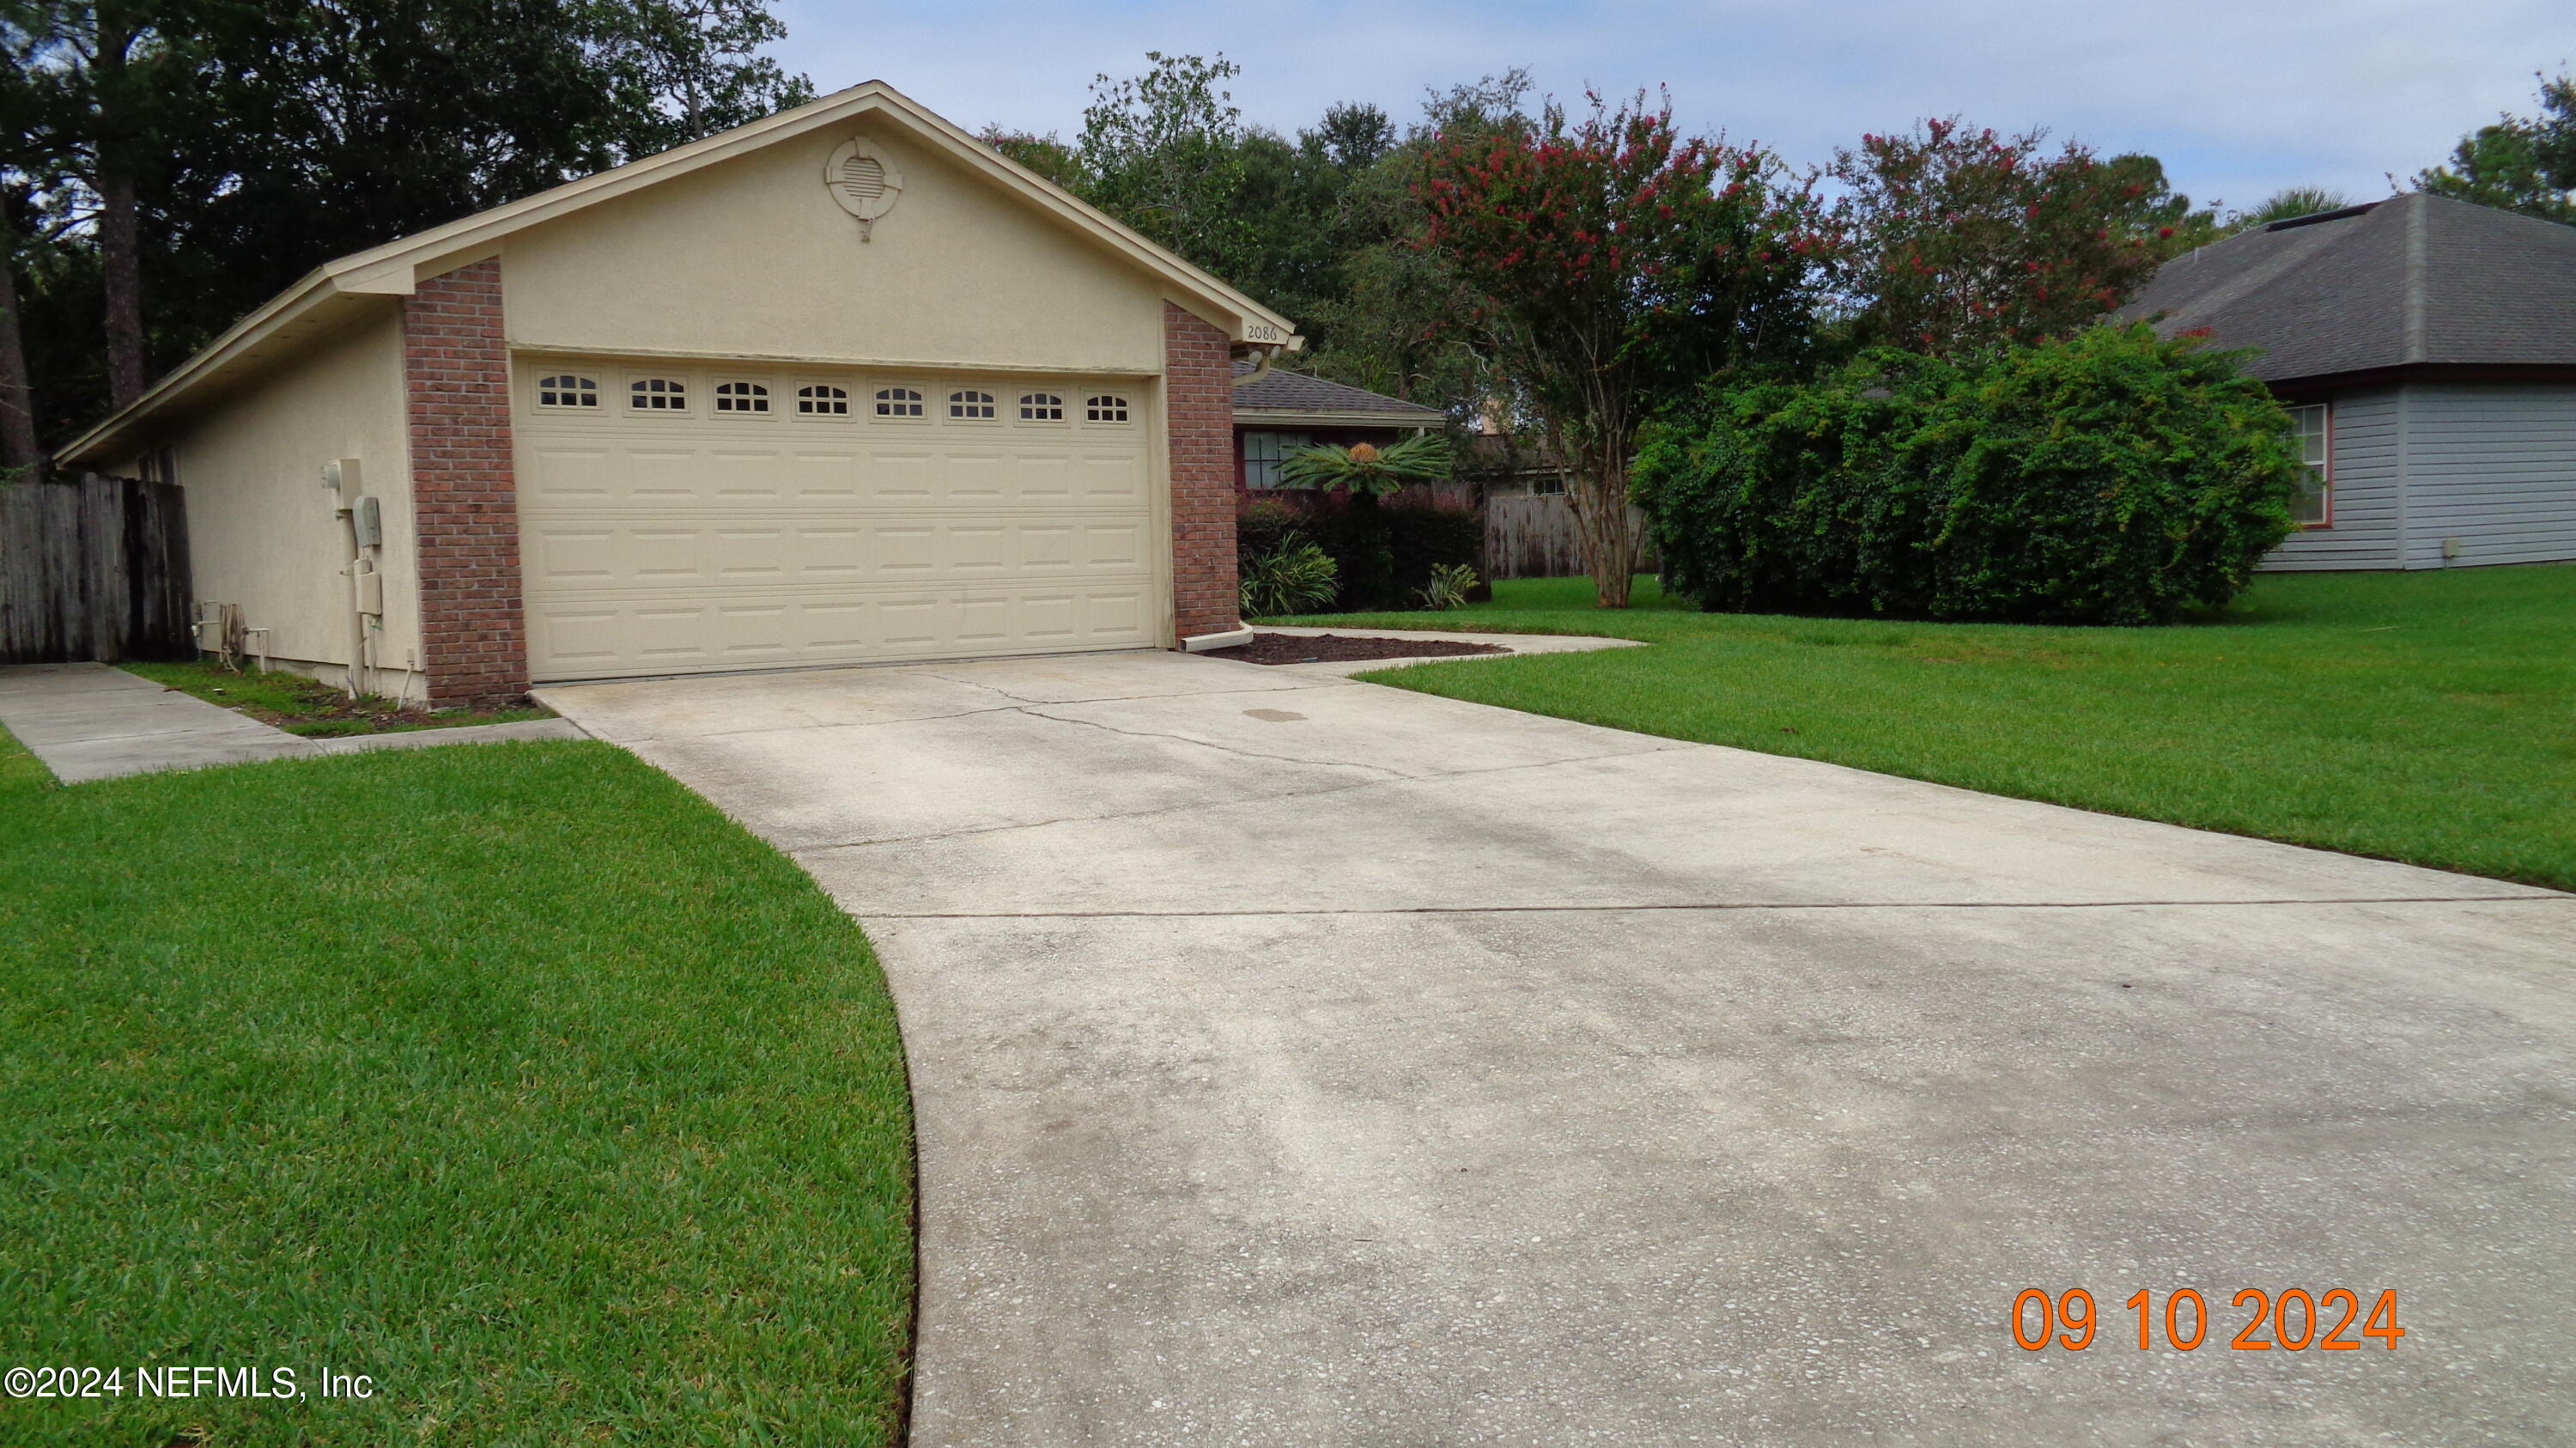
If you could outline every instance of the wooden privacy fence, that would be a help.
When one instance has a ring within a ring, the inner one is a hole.
[[[1577,576],[1585,574],[1572,507],[1562,494],[1491,496],[1485,503],[1485,553],[1488,578],[1500,579]],[[1651,542],[1646,539],[1644,514],[1632,506],[1629,512],[1641,543],[1637,571],[1654,571],[1658,566]]]
[[[183,492],[177,485],[90,474],[72,479],[0,483],[0,664],[194,657]]]

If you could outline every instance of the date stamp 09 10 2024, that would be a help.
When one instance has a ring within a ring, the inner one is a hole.
[[[2397,1324],[2396,1290],[2382,1289],[2364,1317],[2359,1292],[2339,1287],[2317,1294],[2295,1287],[2275,1294],[2249,1287],[2233,1294],[2232,1306],[2251,1309],[2246,1321],[2227,1344],[2233,1350],[2361,1349],[2369,1338],[2394,1351],[2406,1330]],[[2077,1287],[2055,1296],[2035,1286],[2024,1290],[2014,1299],[2010,1326],[2017,1346],[2034,1353],[2055,1346],[2078,1351],[2094,1345],[2097,1312],[2091,1292]],[[2210,1324],[2208,1304],[2199,1291],[2185,1287],[2165,1294],[2160,1317],[2165,1344],[2182,1352],[2198,1348],[2206,1339]],[[2153,1292],[2142,1288],[2124,1301],[2137,1316],[2136,1347],[2142,1351],[2152,1350],[2157,1322]],[[2360,1318],[2359,1337],[2353,1335],[2355,1318]]]

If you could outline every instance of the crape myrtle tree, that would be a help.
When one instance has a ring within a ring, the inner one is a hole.
[[[1569,491],[1582,556],[1602,607],[1626,607],[1639,538],[1629,507],[1628,466],[1639,428],[1658,407],[1719,377],[1802,353],[1811,343],[1831,241],[1809,177],[1792,176],[1770,151],[1677,134],[1668,101],[1650,108],[1642,94],[1613,108],[1596,95],[1579,118],[1550,103],[1536,121],[1432,138],[1416,193],[1427,217],[1421,240],[1473,294],[1473,341],[1574,477]]]
[[[2143,155],[2099,156],[2079,142],[2048,152],[2043,129],[2008,136],[1948,119],[1929,119],[1907,134],[1865,136],[1859,149],[1839,151],[1829,173],[1842,190],[1834,217],[1848,245],[1846,280],[1861,339],[1941,357],[2073,333],[2124,303],[2168,258],[2216,236],[2216,218],[2170,190],[2157,159]]]

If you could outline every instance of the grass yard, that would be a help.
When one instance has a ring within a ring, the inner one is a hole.
[[[124,1397],[0,1400],[0,1440],[13,1445],[255,1445],[890,1444],[902,1412],[914,1270],[909,1103],[892,1004],[864,938],[795,866],[659,773],[604,743],[503,744],[249,765],[62,788],[0,733],[0,1222],[0,1363],[121,1369]],[[292,1369],[303,1399],[137,1399],[136,1365]],[[323,1368],[374,1379],[370,1399],[316,1398]]]
[[[2576,564],[2396,574],[2266,575],[2219,617],[2179,627],[2138,629],[1963,625],[1696,613],[1641,579],[1631,611],[1597,610],[1587,579],[1499,582],[1494,602],[1451,613],[1297,617],[1295,624],[1601,634],[1648,641],[1656,648],[1411,667],[1366,675],[1381,683],[1653,734],[1823,760],[1962,787],[2566,888],[2576,888]]]
[[[390,699],[369,695],[354,699],[332,686],[291,671],[230,670],[210,661],[158,663],[140,662],[121,665],[129,672],[305,737],[328,737],[553,718],[553,711],[537,706],[496,711],[430,710],[415,703],[406,709]]]

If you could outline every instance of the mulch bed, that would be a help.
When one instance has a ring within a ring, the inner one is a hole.
[[[1501,646],[1434,639],[1361,638],[1331,635],[1305,636],[1260,632],[1250,644],[1207,651],[1203,656],[1267,665],[1383,659],[1501,654],[1511,652]]]

